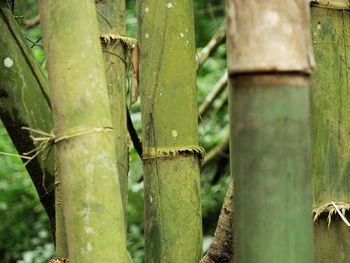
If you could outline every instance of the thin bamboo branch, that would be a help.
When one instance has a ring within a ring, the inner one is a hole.
[[[215,52],[218,47],[225,41],[226,37],[226,22],[225,20],[218,30],[213,36],[206,46],[200,50],[200,51],[197,56],[196,61],[196,65],[197,69],[202,65],[213,52]]]
[[[202,118],[206,113],[214,101],[223,91],[227,86],[228,80],[227,72],[225,72],[223,76],[220,79],[215,85],[213,88],[203,101],[199,108],[199,118]]]
[[[25,21],[25,27],[26,29],[30,29],[40,24],[40,15],[36,15],[35,17],[29,20]]]
[[[209,164],[214,161],[218,158],[222,157],[223,158],[229,159],[229,134],[228,132],[225,136],[218,145],[217,145],[211,150],[206,154],[204,160],[202,164],[202,169],[206,167]]]

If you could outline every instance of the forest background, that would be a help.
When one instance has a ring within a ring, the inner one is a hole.
[[[20,159],[0,156],[0,262],[5,263],[39,263],[46,262],[54,253],[54,247],[49,228],[49,222],[29,177]],[[204,235],[203,250],[207,249],[211,241],[221,207],[229,181],[229,170],[228,139],[229,133],[227,99],[227,88],[222,91],[199,118],[199,124],[200,144],[207,150],[207,155],[201,170],[201,197]],[[135,263],[143,262],[144,254],[143,221],[143,184],[140,180],[142,173],[142,166],[141,161],[130,140],[129,202],[128,207],[128,249]],[[221,0],[210,0],[206,1],[194,0],[197,55],[203,54],[207,45],[215,34],[222,32],[225,14],[225,2]],[[224,40],[199,67],[197,74],[197,97],[198,107],[203,109],[207,96],[215,86],[226,86],[225,80],[226,64],[226,44]],[[40,26],[35,23],[38,16],[37,0],[20,0],[15,2],[13,11],[32,51],[46,73],[44,53],[42,47]],[[137,38],[136,0],[126,0],[126,20],[127,36]],[[0,121],[0,152],[16,153],[4,127]],[[139,135],[141,134],[140,105],[139,99],[136,104],[129,107],[133,123]],[[130,84],[129,78],[127,87],[129,90]]]

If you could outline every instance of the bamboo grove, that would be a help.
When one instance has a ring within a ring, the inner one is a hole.
[[[130,139],[138,152],[143,164],[145,231],[145,262],[195,263],[230,262],[249,263],[350,262],[350,240],[348,216],[350,205],[350,151],[350,105],[348,52],[350,29],[350,4],[348,0],[314,1],[297,0],[283,1],[226,0],[226,22],[221,26],[205,48],[196,55],[193,1],[184,0],[172,1],[150,0],[137,1],[138,37],[134,39],[126,36],[125,1],[101,0],[75,0],[67,1],[39,0],[40,22],[48,74],[48,79],[28,47],[7,1],[0,0],[0,110],[0,117],[25,165],[49,219],[55,243],[56,255],[49,262],[134,262],[127,249],[128,195],[129,149]],[[217,152],[229,152],[231,177],[212,241],[207,251],[202,252],[203,242],[201,204],[201,169],[214,161],[220,163]],[[220,95],[229,103],[230,133],[207,155],[199,143],[198,122]],[[197,107],[196,73],[201,64],[226,40],[227,46],[227,72],[220,79],[201,105]],[[142,135],[137,135],[131,120],[128,107],[140,96]],[[131,94],[127,94],[128,68],[131,72]]]

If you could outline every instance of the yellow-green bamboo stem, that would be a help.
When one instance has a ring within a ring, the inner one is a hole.
[[[107,86],[114,130],[114,136],[116,152],[116,159],[123,203],[125,222],[127,222],[128,179],[129,161],[129,140],[127,127],[126,112],[126,61],[128,46],[117,38],[125,36],[125,1],[106,0],[108,1],[96,1],[97,18],[99,23],[100,35],[106,36],[101,38],[102,48],[104,60]]]
[[[62,202],[64,221],[67,237],[68,259],[73,262],[126,262],[126,245],[123,213],[118,173],[115,161],[115,152],[113,134],[110,130],[113,125],[108,99],[101,48],[99,44],[99,36],[94,2],[73,0],[68,2],[49,0],[41,0],[40,5],[40,13],[47,60],[53,112],[55,139],[62,138],[57,144],[57,163],[62,189]]]
[[[200,261],[202,250],[201,245],[202,239],[201,213],[199,189],[199,168],[198,155],[201,151],[198,145],[197,122],[198,111],[196,105],[196,75],[194,32],[193,3],[187,0],[172,1],[146,0],[139,3],[139,11],[140,33],[139,37],[141,50],[140,80],[142,119],[142,135],[144,170],[145,196],[145,262],[174,262],[191,263]]]

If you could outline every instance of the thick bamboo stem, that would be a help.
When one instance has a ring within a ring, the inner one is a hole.
[[[198,155],[202,154],[201,149],[198,145],[197,122],[198,112],[196,104],[196,74],[194,32],[193,2],[186,0],[167,2],[155,0],[140,1],[139,8],[141,58],[140,63],[140,77],[142,117],[142,135],[144,170],[145,196],[145,262],[176,262],[191,263],[200,261],[202,250],[202,233],[200,199],[199,188],[200,184]]]
[[[335,262],[334,263],[350,261],[350,253],[347,248],[350,244],[350,233],[346,224],[337,212],[336,207],[340,208],[342,214],[349,220],[350,196],[350,171],[349,167],[350,157],[349,145],[350,141],[349,131],[350,105],[349,85],[350,77],[349,63],[350,57],[349,47],[350,35],[350,10],[341,10],[329,9],[328,6],[313,5],[311,9],[313,43],[317,65],[311,84],[312,97],[313,153],[313,194],[315,222],[315,258],[317,263]]]
[[[126,100],[126,59],[128,48],[123,42],[116,40],[117,38],[125,35],[125,1],[106,0],[108,1],[96,1],[97,18],[99,23],[100,33],[103,36],[111,36],[101,38],[102,47],[106,76],[107,87],[111,109],[114,132],[114,136],[116,152],[116,159],[121,190],[125,220],[127,222],[128,179],[129,163],[129,141],[127,125]]]
[[[0,4],[0,59],[1,63],[0,72],[0,116],[19,154],[21,154],[35,150],[36,146],[30,137],[30,132],[21,128],[23,127],[29,127],[35,130],[52,131],[52,121],[50,105],[47,93],[47,82],[37,62],[26,44],[19,27],[6,3],[2,1]],[[53,236],[55,231],[54,182],[54,151],[53,149],[45,160],[41,159],[47,155],[45,151],[29,162],[26,167],[38,194],[41,202],[47,212],[51,225]]]
[[[311,205],[311,146],[308,78],[312,68],[312,59],[307,2],[300,0],[289,1],[277,0],[262,1],[248,0],[227,0],[228,24],[228,37],[229,76],[232,87],[230,91],[230,114],[231,136],[230,140],[231,172],[235,181],[234,220],[235,244],[234,248],[235,262],[246,263],[250,262],[273,263],[284,262],[288,263],[301,262],[308,263],[313,261],[312,224],[310,213]]]
[[[105,79],[102,52],[100,48],[95,6],[94,2],[73,0],[68,2],[59,2],[52,0],[42,0],[40,4],[40,13],[47,59],[54,121],[54,138],[63,138],[57,144],[57,163],[62,191],[62,203],[64,219],[64,224],[67,236],[68,259],[73,262],[127,262],[124,220],[118,173],[115,161],[115,148],[113,143],[112,121]]]

